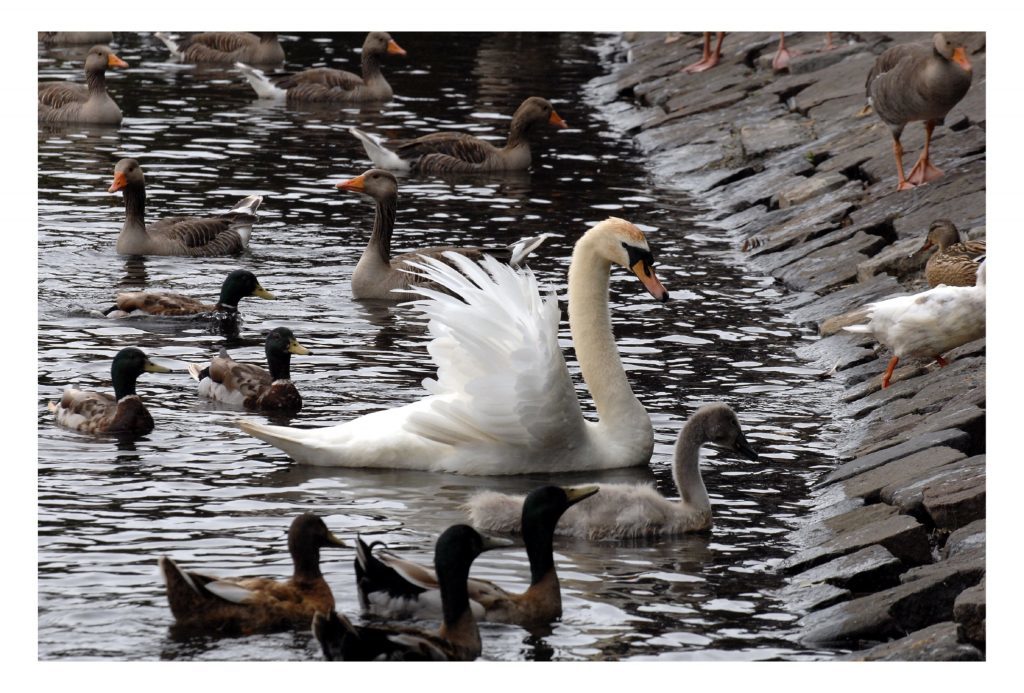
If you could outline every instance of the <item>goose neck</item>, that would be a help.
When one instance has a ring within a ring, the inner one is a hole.
[[[368,82],[381,76],[381,62],[379,53],[374,51],[364,50],[361,56],[361,71],[364,82]]]
[[[86,83],[90,93],[105,93],[106,91],[105,69],[91,69],[86,71]]]
[[[126,217],[126,226],[136,226],[145,227],[144,217],[146,198],[145,185],[129,183],[123,190],[123,195]]]
[[[373,252],[383,264],[389,265],[391,254],[391,239],[395,221],[397,206],[397,198],[393,196],[388,196],[376,201],[376,207],[374,224],[370,240],[366,252]]]

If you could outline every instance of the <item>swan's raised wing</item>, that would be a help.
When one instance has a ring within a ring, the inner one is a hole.
[[[429,318],[428,329],[433,338],[427,348],[437,366],[437,379],[425,379],[423,385],[431,395],[429,407],[416,408],[405,425],[409,432],[444,444],[501,443],[529,449],[558,447],[583,436],[584,419],[557,338],[561,310],[553,293],[542,297],[535,275],[528,269],[514,269],[488,256],[478,263],[457,253],[447,253],[447,264],[430,258],[414,264],[418,272],[450,293],[423,288],[416,290],[428,298],[415,302]]]

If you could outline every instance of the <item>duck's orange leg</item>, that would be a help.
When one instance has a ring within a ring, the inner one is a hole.
[[[724,38],[725,32],[718,32],[716,44],[713,54],[710,47],[710,32],[704,32],[702,59],[681,69],[681,71],[692,73],[701,72],[710,69],[718,64],[721,56],[721,49]]]
[[[894,371],[899,360],[899,356],[893,356],[888,365],[887,369],[883,375],[882,380],[882,388],[884,389],[888,387]]]
[[[932,164],[929,159],[929,153],[930,141],[935,126],[935,122],[930,120],[925,122],[926,139],[923,150],[918,160],[907,177],[907,180],[914,185],[918,185],[935,180],[943,176],[943,172]]]

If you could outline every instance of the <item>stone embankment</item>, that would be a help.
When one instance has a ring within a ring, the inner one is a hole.
[[[798,355],[843,385],[842,395],[831,415],[844,424],[846,445],[839,453],[838,465],[811,489],[816,506],[807,522],[792,535],[798,550],[777,568],[789,577],[778,597],[802,612],[800,636],[804,644],[849,649],[851,660],[983,660],[985,646],[985,340],[965,345],[948,354],[949,366],[913,361],[900,364],[888,389],[879,386],[889,356],[865,336],[839,330],[843,315],[875,299],[927,289],[921,273],[926,257],[918,252],[931,221],[947,217],[972,239],[985,236],[985,34],[946,34],[966,44],[974,75],[971,90],[935,132],[930,152],[946,176],[932,183],[898,193],[890,130],[873,114],[858,115],[865,103],[865,78],[877,54],[896,43],[930,41],[932,33],[916,33],[836,33],[836,48],[824,51],[824,34],[792,34],[786,44],[801,51],[783,74],[770,68],[779,35],[764,33],[727,34],[721,64],[705,73],[685,74],[679,68],[700,58],[700,34],[689,34],[667,43],[665,33],[625,35],[610,74],[593,83],[597,97],[649,156],[658,184],[685,190],[705,209],[707,223],[732,235],[747,261],[791,289],[786,306],[795,321],[814,326],[823,337],[799,349]],[[923,126],[909,124],[902,137],[908,172],[923,144]]]

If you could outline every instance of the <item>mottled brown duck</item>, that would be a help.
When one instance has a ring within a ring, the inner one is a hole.
[[[935,126],[943,123],[946,115],[967,94],[972,78],[972,68],[963,46],[956,46],[940,33],[935,33],[931,45],[907,44],[892,46],[878,56],[867,77],[866,90],[869,102],[882,121],[889,126],[893,140],[893,149],[898,171],[898,190],[903,190],[937,179],[943,172],[930,163],[929,152],[930,142]],[[925,128],[925,143],[922,153],[909,174],[904,177],[903,152],[900,138],[905,125],[915,121],[923,121]]]
[[[231,65],[237,62],[266,65],[282,63],[286,57],[275,32],[205,32],[195,34],[183,39],[174,39],[162,32],[158,32],[154,35],[163,42],[174,57],[185,63]]]
[[[391,37],[387,32],[371,32],[366,36],[361,53],[361,76],[342,70],[324,67],[308,69],[292,75],[267,76],[261,71],[241,62],[235,64],[249,82],[260,98],[285,99],[290,102],[311,103],[386,101],[392,98],[393,90],[381,71],[381,59],[387,55],[405,56],[406,52]]]
[[[541,97],[529,97],[521,104],[512,117],[508,138],[504,146],[498,148],[489,142],[465,133],[451,132],[432,133],[410,140],[396,140],[383,144],[354,127],[348,130],[361,141],[367,154],[377,168],[401,171],[417,171],[427,173],[451,173],[526,170],[531,164],[530,137],[537,125],[548,124],[560,128],[568,127],[549,101]]]
[[[262,201],[262,196],[249,196],[240,201],[227,213],[212,217],[170,217],[148,224],[145,220],[145,207],[146,197],[144,175],[139,162],[134,159],[122,159],[115,165],[114,180],[107,192],[123,191],[126,217],[115,248],[120,255],[220,256],[237,254],[247,247],[253,224],[256,219],[255,213]]]
[[[331,610],[325,610],[313,617],[312,630],[320,644],[326,659],[336,661],[467,661],[476,659],[482,651],[479,629],[470,605],[467,583],[472,562],[485,550],[509,546],[513,542],[503,539],[483,536],[467,525],[453,525],[442,533],[435,545],[435,570],[438,577],[443,616],[439,632],[429,632],[410,627],[379,625],[354,626],[346,617]]]
[[[106,68],[125,68],[129,65],[122,60],[107,46],[97,45],[91,48],[86,56],[84,69],[86,85],[67,82],[44,82],[38,84],[38,121],[48,123],[76,123],[119,124],[122,119],[122,112],[106,90]]]
[[[986,242],[982,240],[962,241],[957,227],[949,219],[940,219],[932,222],[925,242],[920,252],[937,246],[937,250],[928,259],[925,270],[925,276],[931,288],[942,284],[950,286],[975,286],[978,267],[982,257],[986,254]]]
[[[263,288],[254,274],[247,270],[238,269],[229,273],[222,284],[220,295],[216,303],[210,304],[178,293],[158,291],[123,292],[116,295],[114,305],[103,312],[108,318],[119,318],[140,314],[171,317],[192,316],[210,313],[220,313],[233,314],[237,313],[240,300],[246,297],[257,297],[265,299],[274,299],[273,294]]]
[[[468,585],[470,602],[480,620],[520,625],[530,630],[543,629],[562,616],[561,592],[553,555],[553,538],[556,526],[566,510],[598,492],[598,486],[565,487],[546,485],[533,490],[520,503],[520,524],[530,566],[531,580],[529,588],[523,593],[511,592],[489,581],[470,578]],[[389,618],[436,618],[440,609],[439,583],[435,570],[385,551],[378,551],[376,556],[371,549],[380,542],[367,545],[360,538],[357,543],[355,569],[359,598],[364,612]]]
[[[302,406],[302,398],[290,377],[291,355],[308,355],[312,353],[298,342],[290,329],[286,327],[277,327],[268,334],[265,344],[265,350],[269,371],[255,364],[239,363],[233,360],[223,348],[205,369],[195,364],[189,364],[188,369],[191,376],[199,382],[199,395],[217,401],[240,406],[253,411],[299,411]]]
[[[527,238],[505,248],[491,248],[444,246],[427,248],[391,257],[391,240],[397,209],[398,181],[390,172],[373,168],[352,179],[336,184],[338,189],[362,193],[372,198],[377,203],[373,229],[369,242],[358,262],[352,276],[352,298],[400,301],[410,300],[418,296],[404,292],[417,287],[440,288],[414,269],[409,263],[422,261],[428,257],[445,261],[444,252],[453,251],[478,260],[487,254],[516,267],[537,247],[545,240],[546,236]]]
[[[282,581],[266,578],[221,579],[182,569],[169,557],[160,557],[159,564],[165,581],[169,606],[176,620],[175,629],[182,632],[232,636],[307,628],[315,612],[326,612],[335,608],[333,595],[320,569],[320,549],[327,547],[346,547],[344,543],[330,532],[321,518],[311,513],[304,513],[292,521],[288,534],[288,549],[293,562],[293,575]]]
[[[138,348],[130,347],[118,351],[111,364],[111,378],[115,395],[75,389],[70,387],[66,388],[59,403],[50,402],[48,406],[58,424],[67,428],[93,434],[121,434],[144,435],[152,431],[154,427],[153,418],[136,392],[136,380],[143,372],[168,373],[168,368],[155,364]]]

